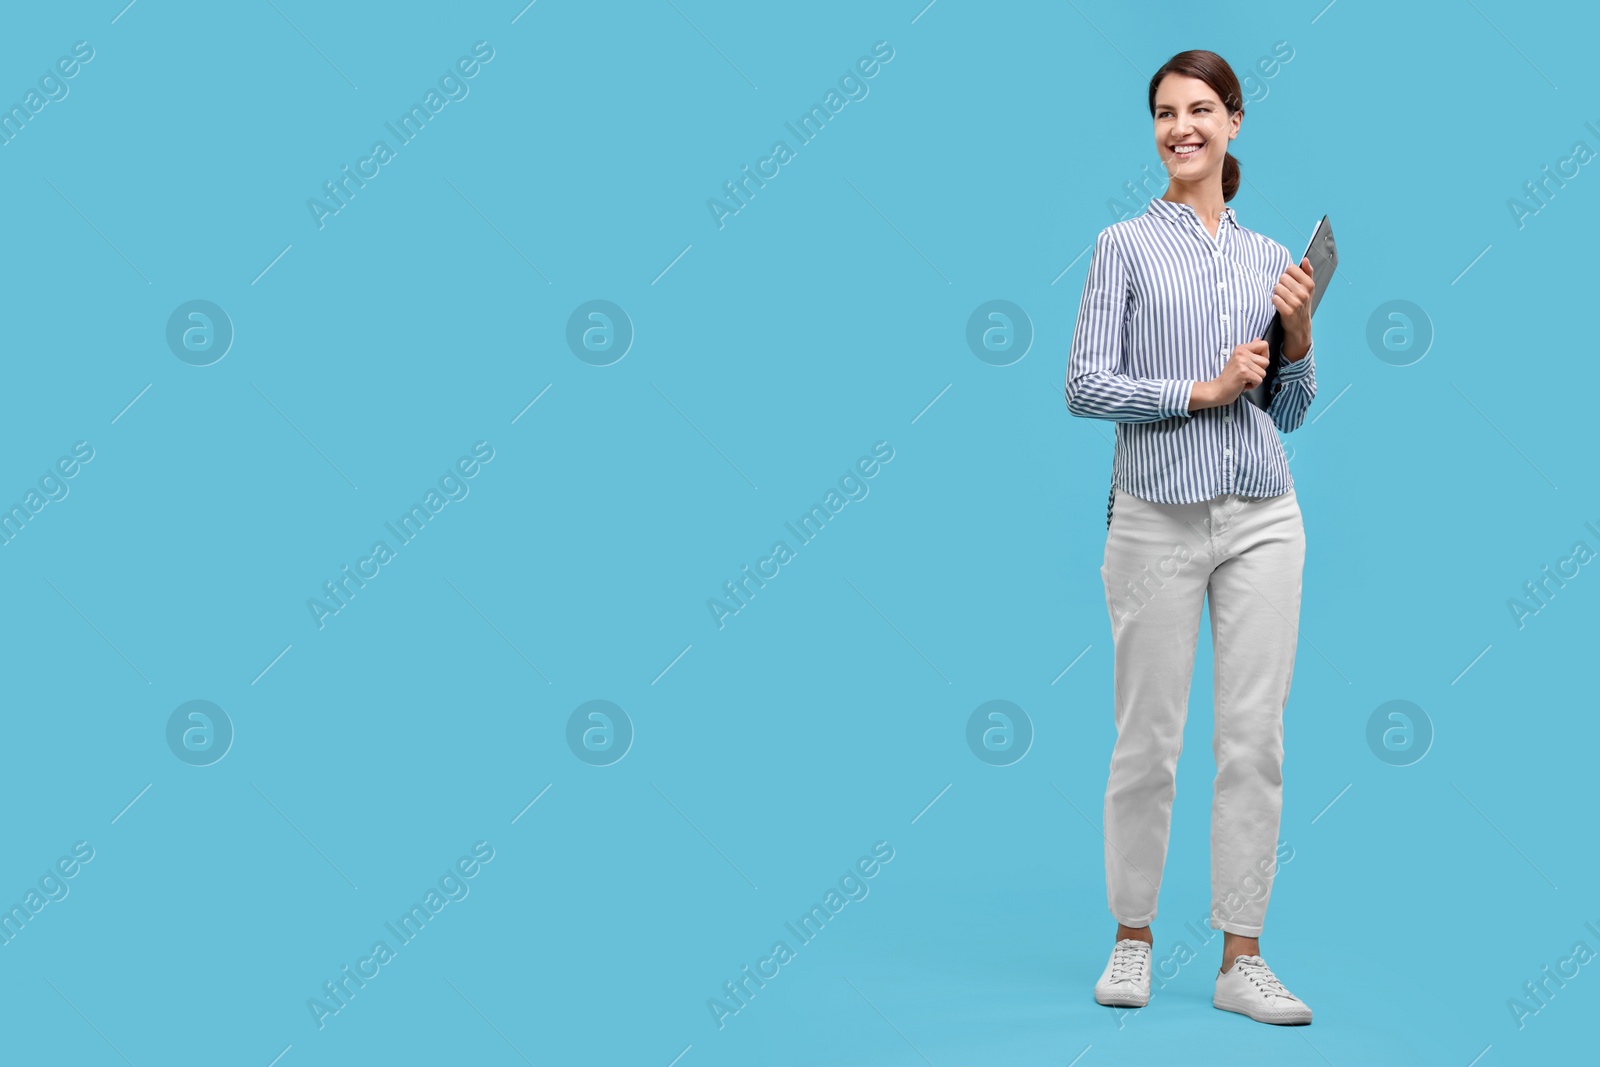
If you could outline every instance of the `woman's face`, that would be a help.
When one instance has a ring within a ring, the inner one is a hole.
[[[1229,141],[1236,135],[1242,120],[1242,113],[1230,114],[1217,98],[1217,93],[1203,80],[1179,74],[1168,74],[1158,85],[1155,98],[1154,131],[1157,149],[1171,180],[1198,184],[1215,176],[1218,181]]]

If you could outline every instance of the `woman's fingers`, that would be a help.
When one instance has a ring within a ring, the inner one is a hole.
[[[1303,258],[1299,265],[1290,264],[1280,277],[1280,284],[1289,281],[1308,290],[1314,285],[1314,271],[1308,258]]]

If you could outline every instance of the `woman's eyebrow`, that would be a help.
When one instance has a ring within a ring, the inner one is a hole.
[[[1208,98],[1193,101],[1190,107],[1206,105],[1216,106],[1218,101]],[[1158,110],[1164,109],[1169,110],[1174,110],[1174,104],[1158,102],[1156,106]]]

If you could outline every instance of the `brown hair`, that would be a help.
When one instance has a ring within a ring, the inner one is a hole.
[[[1149,108],[1153,120],[1155,113],[1155,96],[1160,83],[1167,74],[1178,74],[1201,80],[1217,93],[1230,116],[1235,113],[1243,115],[1244,109],[1240,84],[1230,65],[1218,54],[1205,50],[1189,50],[1174,55],[1152,77],[1149,84]],[[1241,178],[1239,160],[1226,150],[1221,175],[1223,199],[1229,202],[1237,192]]]

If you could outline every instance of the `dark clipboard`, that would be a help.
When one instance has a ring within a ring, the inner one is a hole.
[[[1314,314],[1336,269],[1338,262],[1336,243],[1328,216],[1324,215],[1315,229],[1302,259],[1310,259],[1314,281],[1314,289],[1311,299],[1311,309]],[[1269,346],[1269,364],[1261,384],[1242,393],[1248,401],[1265,410],[1269,405],[1275,389],[1278,372],[1282,362],[1282,351],[1284,332],[1281,314],[1275,312],[1264,337]]]

